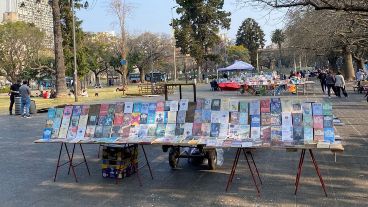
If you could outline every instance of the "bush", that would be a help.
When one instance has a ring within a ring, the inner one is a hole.
[[[0,93],[8,93],[10,91],[10,87],[9,86],[5,86],[0,88]]]

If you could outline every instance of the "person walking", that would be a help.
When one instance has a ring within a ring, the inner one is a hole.
[[[325,81],[327,88],[328,97],[330,98],[331,93],[331,89],[334,89],[335,85],[335,81],[336,83],[334,75],[329,71],[328,72],[326,76]],[[335,93],[335,90],[334,91]]]
[[[320,80],[321,87],[324,94],[325,94],[326,85],[325,80],[326,82],[326,74],[322,69],[319,73],[317,78]]]
[[[23,85],[19,88],[19,93],[21,97],[21,111],[22,117],[29,118],[30,118],[30,105],[31,101],[30,99],[31,91],[27,84],[27,81],[23,81]]]
[[[335,79],[336,95],[339,97],[341,97],[341,92],[340,94],[341,90],[343,94],[347,99],[348,95],[345,89],[345,82],[344,78],[341,73],[342,72],[337,72],[337,76],[336,74]]]
[[[14,82],[10,87],[10,93],[9,91],[10,96],[10,100],[9,113],[11,115],[13,114],[12,111],[14,104],[15,100],[16,99],[14,98],[19,96],[19,90],[21,81],[19,80],[17,80],[15,84]]]
[[[363,91],[361,85],[361,81],[365,80],[364,79],[364,73],[362,69],[358,69],[358,70],[356,74],[356,79],[359,93],[362,93]]]

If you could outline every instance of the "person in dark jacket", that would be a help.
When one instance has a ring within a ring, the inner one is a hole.
[[[331,90],[332,88],[335,92],[334,88],[336,80],[335,79],[334,75],[329,71],[326,76],[325,81],[326,87],[327,85],[328,93],[328,94],[329,99],[331,94]]]
[[[15,100],[16,99],[14,98],[19,96],[19,91],[21,80],[17,80],[16,83],[15,83],[10,86],[10,90],[9,95],[10,95],[10,99],[9,114],[11,115],[13,114],[12,111],[14,104]]]
[[[325,93],[326,87],[326,73],[324,71],[320,71],[317,78],[321,81],[320,82],[323,93]]]

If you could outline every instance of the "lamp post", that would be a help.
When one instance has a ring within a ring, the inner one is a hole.
[[[174,64],[173,62],[174,66],[174,81],[176,84],[177,78],[177,74],[176,59],[176,43],[174,33],[174,24],[173,9],[177,7],[178,6],[175,6],[171,8],[172,20],[172,26],[173,42],[174,46],[173,47],[173,54]]]
[[[76,50],[76,43],[75,26],[75,11],[74,0],[71,0],[72,10],[72,17],[73,35],[73,46],[74,64],[74,73],[73,80],[74,92],[75,102],[78,102],[77,89],[77,67]]]

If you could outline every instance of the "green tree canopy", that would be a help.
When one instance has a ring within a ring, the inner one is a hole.
[[[250,56],[251,64],[255,65],[256,63],[256,57],[257,51],[260,47],[263,48],[265,43],[265,39],[264,38],[265,34],[261,28],[255,20],[251,18],[246,18],[242,23],[238,30],[236,37],[236,45],[242,45],[250,51]]]
[[[229,63],[233,63],[236,60],[240,60],[242,61],[249,62],[250,57],[249,56],[249,52],[247,48],[246,48],[242,45],[230,45],[232,46],[228,46],[227,51],[228,61]]]
[[[271,37],[271,41],[276,44],[277,44],[278,48],[281,49],[281,46],[284,41],[285,41],[286,37],[284,33],[281,29],[278,29],[274,30]]]

